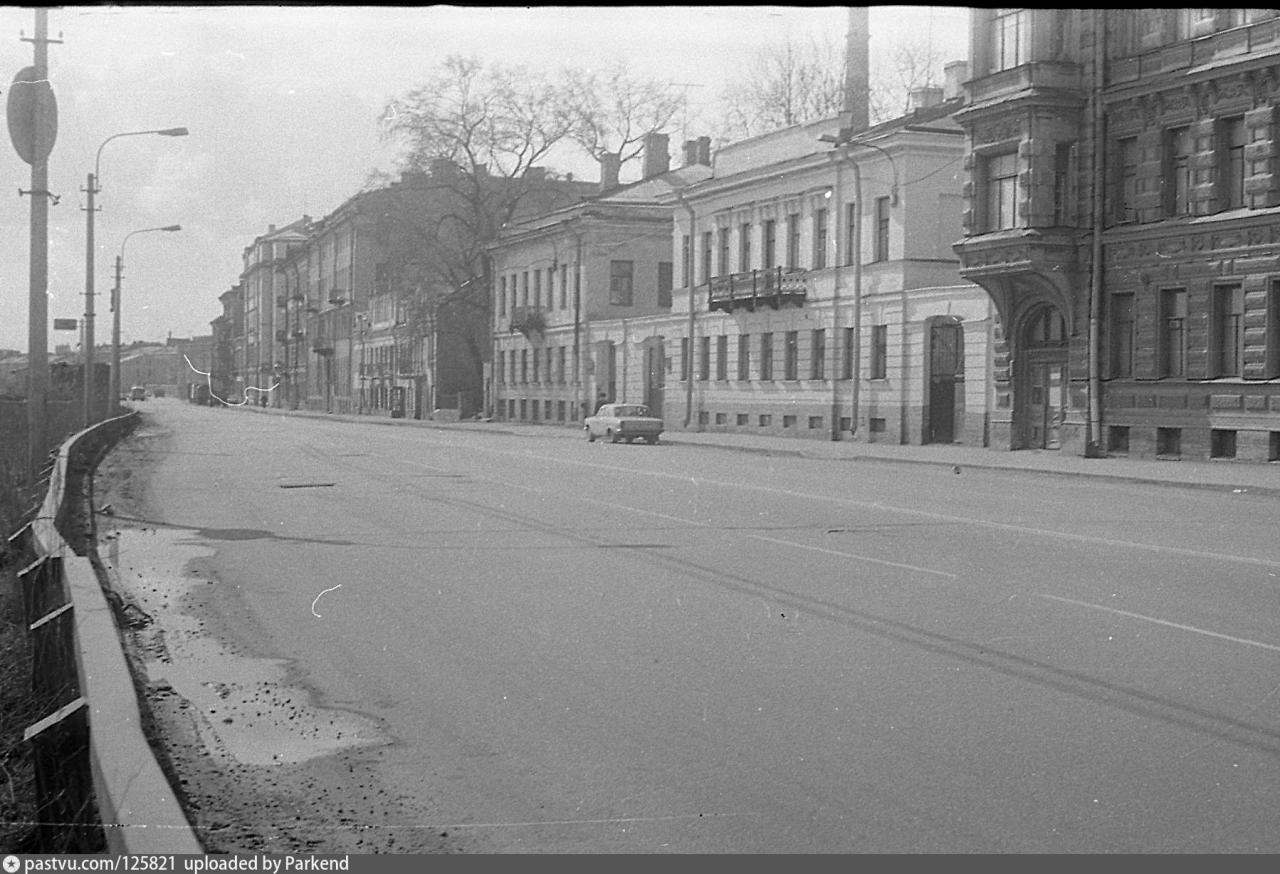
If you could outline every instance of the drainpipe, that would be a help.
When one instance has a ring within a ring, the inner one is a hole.
[[[683,427],[687,430],[692,422],[693,412],[694,359],[695,339],[694,335],[696,326],[695,317],[695,286],[697,241],[695,212],[692,207],[687,203],[683,191],[677,191],[677,197],[689,216],[689,230],[690,246],[688,288],[688,333],[687,362],[682,362],[682,366],[687,370],[686,389],[686,406]]]
[[[582,333],[581,310],[582,272],[582,234],[580,226],[575,233],[574,298],[573,373],[575,404],[575,420],[583,414],[581,371],[581,347]]]
[[[844,202],[843,189],[843,167],[837,152],[833,152],[830,156],[836,172],[836,213],[834,222],[836,237],[836,255],[833,276],[832,307],[832,333],[830,347],[833,351],[838,349],[840,338],[838,334],[840,305],[841,275],[843,260],[853,257],[853,253],[846,251],[842,259],[840,250],[842,242],[846,237],[843,225]],[[841,440],[840,417],[840,409],[839,374],[833,366],[831,376],[832,390],[830,423],[831,433],[830,439],[834,442]],[[855,203],[855,213],[861,208],[861,203]],[[838,363],[838,357],[833,356],[836,360],[832,363]]]
[[[862,341],[862,217],[862,191],[860,167],[855,159],[850,162],[853,173],[854,195],[855,204],[853,228],[854,251],[852,255],[853,266],[854,326],[853,345],[850,440],[856,438],[859,426],[860,410],[861,359]]]
[[[1094,16],[1094,47],[1093,62],[1094,82],[1091,90],[1093,137],[1093,158],[1091,220],[1092,226],[1092,257],[1089,299],[1088,378],[1088,440],[1085,453],[1087,457],[1100,457],[1102,448],[1101,432],[1100,333],[1102,298],[1102,232],[1104,213],[1104,192],[1103,117],[1102,96],[1105,56],[1105,9],[1096,9]]]

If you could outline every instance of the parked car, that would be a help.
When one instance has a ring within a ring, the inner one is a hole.
[[[651,415],[647,406],[640,404],[615,403],[602,405],[593,416],[587,417],[583,422],[588,441],[594,442],[598,438],[604,438],[614,443],[622,441],[630,444],[636,439],[642,439],[651,444],[657,444],[663,428],[663,419]]]
[[[147,398],[146,389],[142,386],[134,386],[130,389],[129,396],[129,401],[145,401]]]

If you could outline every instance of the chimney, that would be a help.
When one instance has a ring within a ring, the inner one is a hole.
[[[922,109],[939,105],[943,100],[944,89],[937,86],[924,86],[909,90],[909,113]]]
[[[849,23],[846,45],[846,65],[843,109],[849,123],[849,129],[854,132],[865,130],[869,127],[869,20],[867,7],[851,6],[849,10]]]
[[[964,96],[964,83],[969,79],[969,63],[964,60],[955,60],[947,63],[944,67],[944,100],[950,100]]]
[[[620,168],[620,155],[616,153],[602,153],[599,159],[601,167],[600,192],[604,193],[617,188]]]
[[[683,147],[683,167],[695,166],[698,162],[698,144],[696,140],[685,140]]]
[[[645,134],[643,139],[642,154],[643,169],[641,179],[649,179],[664,174],[670,170],[669,139],[668,135],[656,132],[650,132]]]
[[[711,139],[708,135],[697,138],[697,159],[696,163],[709,167],[712,163],[711,158]]]
[[[436,157],[431,160],[429,171],[430,175],[434,180],[444,182],[456,179],[458,168],[456,164],[448,158],[444,157]]]

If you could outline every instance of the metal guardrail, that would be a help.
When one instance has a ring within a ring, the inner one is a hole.
[[[19,574],[32,644],[34,689],[50,712],[26,730],[24,739],[33,744],[37,787],[38,839],[45,850],[72,852],[157,853],[198,854],[204,852],[144,736],[135,688],[119,639],[114,616],[90,556],[92,532],[67,532],[70,503],[83,498],[67,493],[74,468],[94,468],[104,447],[111,445],[136,422],[136,412],[85,429],[64,441],[52,470],[46,496],[34,519],[10,539],[11,548],[34,558]],[[71,543],[82,533],[89,545],[78,555]]]

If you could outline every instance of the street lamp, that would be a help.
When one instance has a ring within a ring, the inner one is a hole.
[[[113,135],[104,140],[97,150],[93,173],[89,174],[86,189],[86,304],[84,326],[84,368],[83,423],[86,428],[92,424],[92,379],[94,348],[94,248],[95,202],[102,150],[112,140],[123,137],[153,134],[172,137],[189,135],[186,126],[162,129],[123,132]]]
[[[112,362],[110,378],[110,400],[111,409],[118,410],[121,391],[120,366],[121,332],[121,296],[123,263],[125,248],[129,239],[136,234],[150,232],[175,232],[181,230],[181,225],[174,225],[133,230],[125,236],[115,263],[115,284],[113,288],[111,306],[113,315],[112,352]]]

